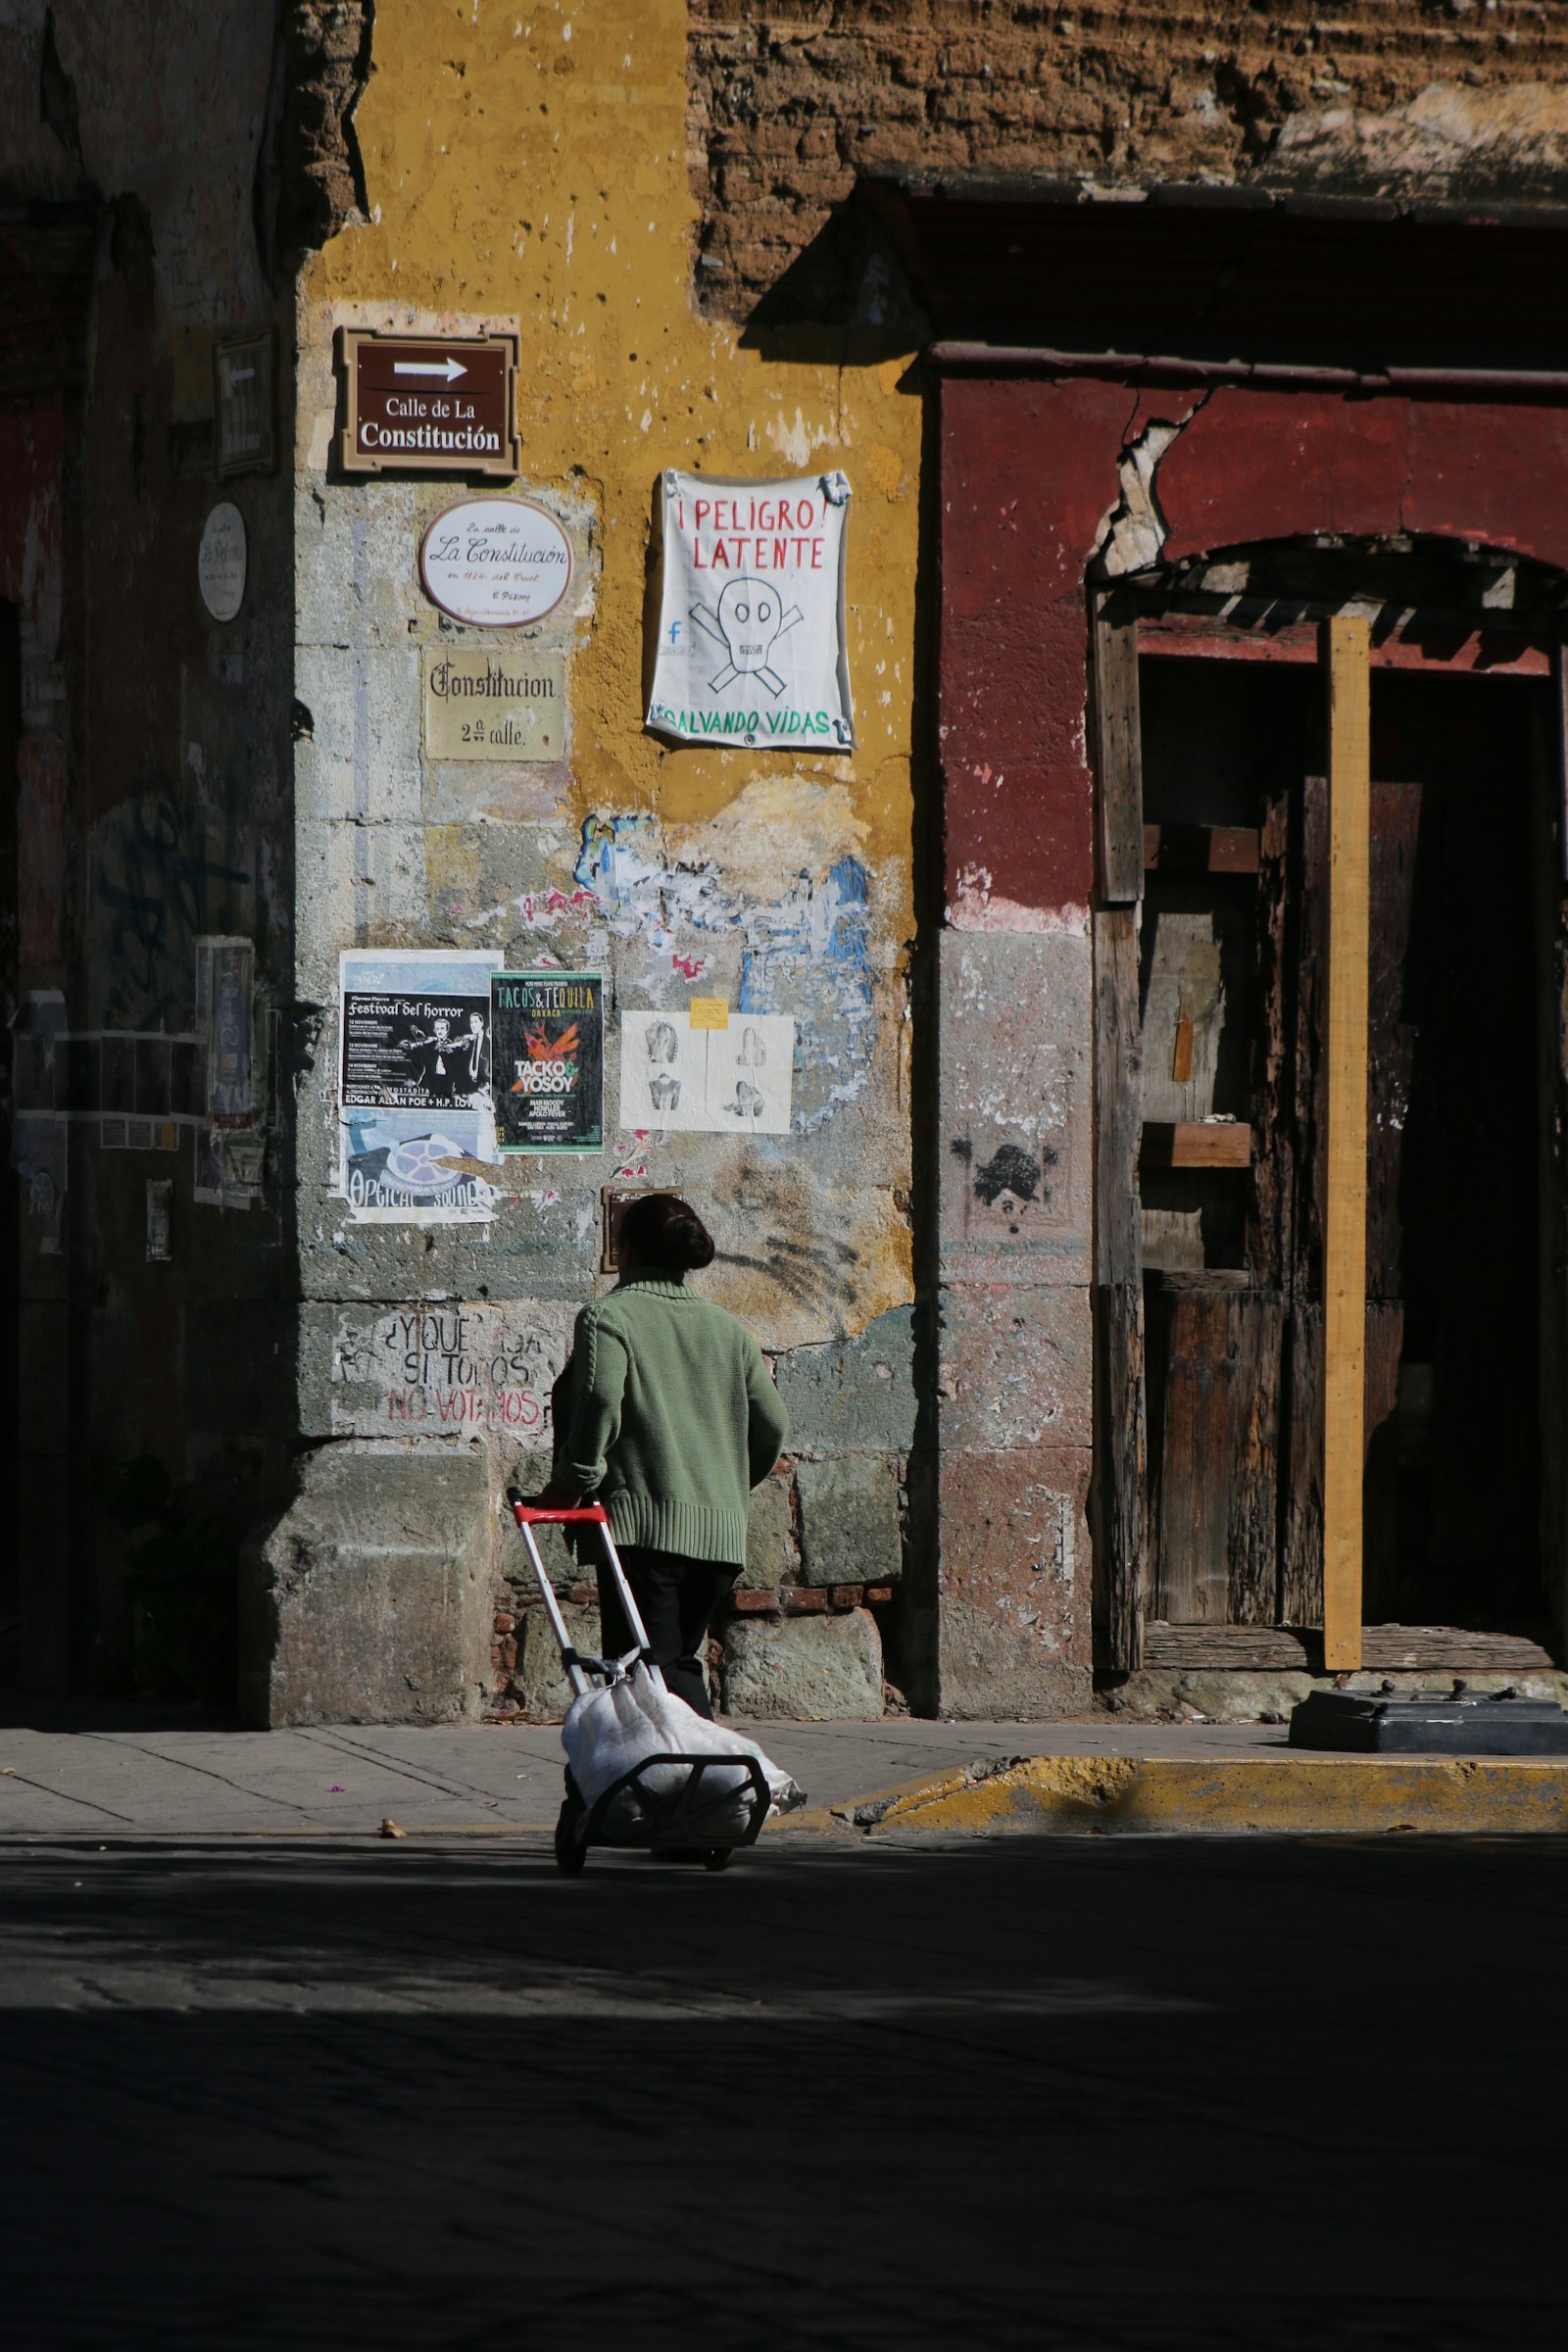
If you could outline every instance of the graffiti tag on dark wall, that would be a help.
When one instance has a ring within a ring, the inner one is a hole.
[[[109,1022],[134,1028],[181,1028],[190,1016],[191,949],[198,934],[243,930],[254,918],[255,888],[249,844],[197,810],[182,808],[165,793],[149,793],[113,810],[96,830],[93,854],[93,896],[108,932],[99,965],[107,983],[104,1010]]]

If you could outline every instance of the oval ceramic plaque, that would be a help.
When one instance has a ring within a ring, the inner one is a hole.
[[[218,503],[208,514],[203,530],[198,554],[198,578],[201,596],[208,612],[216,621],[228,622],[237,616],[243,601],[247,576],[247,549],[245,523],[237,507],[226,501]]]
[[[445,509],[429,524],[420,547],[420,574],[431,601],[455,619],[481,627],[514,627],[536,623],[554,610],[567,594],[572,569],[570,545],[562,526],[542,509],[519,499],[496,497],[465,500]]]

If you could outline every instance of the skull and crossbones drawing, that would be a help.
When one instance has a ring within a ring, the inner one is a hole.
[[[711,691],[723,692],[737,676],[755,676],[775,698],[785,690],[786,680],[770,666],[769,658],[775,640],[804,617],[798,605],[785,609],[777,589],[765,581],[743,576],[728,582],[718,597],[716,609],[695,604],[690,610],[690,618],[725,650],[728,658],[723,667],[709,681]]]

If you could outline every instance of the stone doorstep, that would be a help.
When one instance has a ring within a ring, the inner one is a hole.
[[[1568,1672],[1551,1666],[1544,1670],[1479,1670],[1472,1666],[1451,1666],[1311,1675],[1303,1671],[1247,1671],[1231,1669],[1142,1669],[1096,1692],[1096,1713],[1120,1725],[1287,1723],[1295,1706],[1315,1690],[1347,1690],[1361,1695],[1418,1696],[1461,1679],[1470,1692],[1483,1697],[1511,1688],[1525,1697],[1553,1698],[1568,1706]]]

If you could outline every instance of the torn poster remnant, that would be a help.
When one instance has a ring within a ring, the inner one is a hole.
[[[670,950],[681,928],[707,934],[738,933],[742,942],[738,1011],[765,1015],[788,1004],[799,1037],[791,1123],[797,1134],[815,1134],[869,1085],[874,1031],[868,869],[857,856],[839,856],[824,875],[785,870],[776,899],[753,898],[735,888],[711,858],[671,859],[657,818],[639,813],[587,819],[573,878],[603,911],[613,936],[640,939],[661,955]]]

